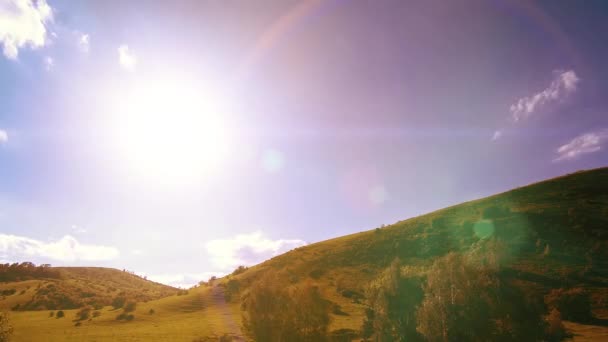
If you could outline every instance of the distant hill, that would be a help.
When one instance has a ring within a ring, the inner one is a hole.
[[[20,263],[26,267],[15,267],[9,272],[0,272],[4,276],[3,280],[10,279],[11,281],[0,282],[0,310],[43,310],[70,309],[82,307],[86,305],[97,307],[110,305],[116,297],[122,297],[140,302],[153,300],[176,294],[178,290],[169,286],[147,280],[131,273],[110,268],[92,267],[51,267],[47,265],[37,267],[29,263]]]

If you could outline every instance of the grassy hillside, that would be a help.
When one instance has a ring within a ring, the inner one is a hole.
[[[169,286],[149,281],[130,273],[108,268],[92,267],[48,267],[56,276],[52,278],[42,277],[20,281],[4,282],[0,283],[0,293],[4,294],[0,299],[0,309],[18,311],[41,310],[72,309],[89,305],[97,307],[110,305],[117,296],[140,302],[153,300],[176,294],[178,290]]]
[[[248,287],[269,273],[278,274],[293,284],[313,282],[323,289],[325,297],[340,307],[345,314],[333,315],[332,329],[359,329],[366,306],[364,298],[365,288],[397,256],[407,268],[425,270],[439,257],[452,251],[465,252],[481,239],[496,237],[507,244],[508,258],[502,272],[532,295],[542,297],[552,289],[563,288],[581,288],[590,293],[592,307],[597,316],[607,317],[608,309],[608,167],[568,175],[523,187],[486,198],[464,203],[383,227],[305,246],[276,257],[233,277],[241,283],[241,293],[246,295]]]
[[[226,333],[238,336],[241,325],[242,300],[248,297],[253,286],[271,276],[289,286],[314,285],[331,305],[330,331],[345,329],[359,331],[367,305],[366,288],[398,257],[403,269],[411,273],[424,274],[437,259],[451,252],[468,253],[480,242],[496,238],[505,244],[505,256],[500,278],[517,285],[529,296],[541,298],[554,289],[580,289],[590,295],[590,304],[596,320],[584,322],[566,322],[566,327],[573,332],[575,340],[596,340],[608,337],[606,322],[608,318],[608,168],[576,173],[534,184],[486,198],[464,203],[386,226],[301,247],[257,265],[219,280],[215,286],[191,289],[186,295],[173,296],[138,304],[134,320],[130,322],[117,321],[115,317],[120,312],[107,307],[101,310],[101,315],[74,327],[75,310],[66,311],[66,319],[49,318],[49,311],[27,312],[13,312],[11,317],[15,327],[15,341],[37,340],[40,335],[49,341],[78,340],[133,340],[190,341],[202,337],[216,338]],[[128,274],[116,275],[116,271],[101,269],[73,269],[62,270],[76,284],[91,286],[106,278],[102,272],[113,272],[115,284],[103,283],[104,288],[117,288],[108,298],[120,291],[132,291],[133,296],[141,295],[147,287],[141,285],[160,286],[141,280],[130,280]],[[57,281],[51,280],[30,280],[10,285],[20,290],[29,287],[25,294]],[[224,288],[233,291],[230,302],[224,300]],[[100,286],[95,292],[104,292]],[[9,284],[1,284],[0,290]],[[3,302],[14,300],[8,297]]]

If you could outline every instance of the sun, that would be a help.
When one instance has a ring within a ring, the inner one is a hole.
[[[173,184],[195,182],[217,171],[228,154],[229,142],[226,115],[217,96],[194,85],[181,82],[158,81],[138,84],[121,96],[114,122],[115,141],[123,160],[132,174],[139,179],[152,181],[162,184]]]

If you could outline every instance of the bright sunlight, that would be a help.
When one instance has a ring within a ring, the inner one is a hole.
[[[116,142],[129,169],[135,176],[163,184],[190,183],[198,180],[217,170],[227,154],[229,142],[226,123],[217,98],[209,92],[205,92],[195,85],[176,82],[167,82],[163,80],[149,84],[141,83],[125,94],[113,123],[116,134]]]

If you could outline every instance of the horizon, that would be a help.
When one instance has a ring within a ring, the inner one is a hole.
[[[601,32],[608,33],[607,4],[597,0],[578,7],[564,3],[474,2],[455,3],[387,1],[383,8],[356,1],[287,1],[233,2],[220,7],[215,1],[134,2],[111,5],[104,1],[74,3],[63,0],[0,1],[0,263],[28,261],[56,266],[92,266],[131,270],[153,281],[186,288],[213,275],[226,275],[240,265],[251,266],[296,247],[370,229],[573,172],[608,166],[607,68],[608,48],[603,45]]]

